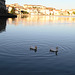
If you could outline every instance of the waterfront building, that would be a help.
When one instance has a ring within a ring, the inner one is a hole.
[[[61,9],[57,9],[50,7],[48,7],[40,5],[31,5],[25,4],[22,6],[21,6],[17,3],[14,4],[6,5],[6,8],[10,14],[13,7],[15,8],[15,13],[18,14],[24,14],[21,12],[28,12],[30,16],[31,15],[50,15],[63,16],[75,16],[75,9],[68,10],[70,9],[66,10]],[[0,0],[0,4],[1,2],[1,0]],[[4,1],[5,0],[3,0],[3,1]]]

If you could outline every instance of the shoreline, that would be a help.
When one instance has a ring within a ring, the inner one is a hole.
[[[17,18],[17,15],[13,15],[13,14],[8,13],[6,14],[0,14],[0,18]]]
[[[32,16],[43,16],[56,17],[74,17],[75,19],[75,14],[74,16],[66,15],[36,15],[24,14],[13,15],[13,14],[8,13],[6,14],[0,14],[0,18],[17,18],[18,16],[22,16],[20,17],[25,16],[27,17]]]
[[[21,15],[16,15],[19,16],[45,16],[56,17],[75,17],[75,14],[74,16],[66,15],[33,15],[27,14],[23,14]]]

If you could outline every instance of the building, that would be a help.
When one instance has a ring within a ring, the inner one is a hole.
[[[40,5],[32,5],[24,4],[23,7],[26,8],[42,8],[43,9],[47,7]]]
[[[5,2],[5,0],[0,0],[0,8],[2,8],[6,9]]]

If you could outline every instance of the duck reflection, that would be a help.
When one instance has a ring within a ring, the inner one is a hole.
[[[55,53],[56,57],[58,54],[57,50],[56,52],[52,52]],[[51,52],[51,51],[50,50],[50,52]]]
[[[6,30],[6,20],[8,19],[4,18],[0,18],[0,33]]]
[[[31,50],[30,48],[30,50],[35,52],[36,54],[37,50]]]
[[[55,55],[58,55],[58,52],[55,52]]]

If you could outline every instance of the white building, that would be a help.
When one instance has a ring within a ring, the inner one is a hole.
[[[12,8],[13,7],[9,7],[7,8],[9,13],[11,12]]]

